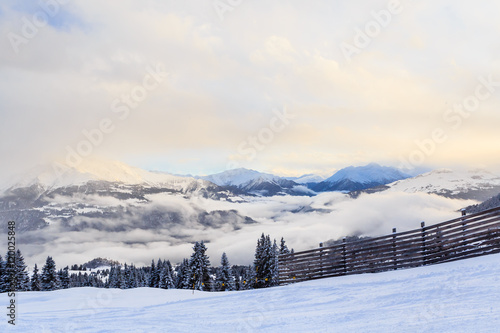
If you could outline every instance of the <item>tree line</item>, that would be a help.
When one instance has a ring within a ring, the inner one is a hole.
[[[220,266],[212,267],[207,252],[207,247],[203,241],[195,243],[190,258],[186,258],[179,264],[174,267],[169,260],[152,260],[150,266],[138,267],[126,263],[122,265],[114,262],[110,268],[94,271],[86,271],[85,266],[71,265],[71,272],[68,266],[58,270],[52,257],[48,256],[40,272],[36,263],[30,277],[23,255],[19,249],[6,255],[5,261],[0,255],[0,292],[17,291],[48,291],[78,287],[116,288],[125,289],[144,287],[167,289],[188,289],[204,291],[221,291],[244,290],[270,287],[279,285],[278,264],[278,255],[293,252],[289,250],[283,238],[278,246],[275,239],[272,243],[270,236],[262,234],[257,243],[253,264],[248,266],[231,265],[225,252],[221,255]],[[74,272],[78,268],[78,273]]]

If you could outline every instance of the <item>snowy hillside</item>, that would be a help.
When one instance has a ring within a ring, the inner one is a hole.
[[[242,168],[237,168],[239,169],[234,169],[215,174],[202,177],[201,178],[212,182],[220,186],[242,186],[258,179],[262,180],[273,181],[274,179],[281,178],[271,174],[263,173],[253,170]]]
[[[85,159],[76,167],[71,167],[61,164],[56,164],[39,166],[31,170],[26,174],[22,174],[5,183],[0,187],[0,191],[4,191],[9,189],[29,187],[33,185],[40,185],[44,190],[49,190],[64,187],[84,184],[90,181],[102,181],[120,183],[131,185],[143,184],[151,186],[161,186],[168,185],[180,189],[186,189],[194,183],[204,184],[204,181],[192,178],[175,176],[167,173],[152,172],[130,166],[126,164],[116,161],[108,161]]]
[[[307,184],[318,183],[324,180],[325,178],[319,175],[311,174],[306,174],[299,177],[286,177],[286,178],[295,182],[299,184]]]
[[[245,193],[254,195],[269,196],[280,194],[301,195],[312,195],[316,193],[299,184],[291,180],[274,175],[260,172],[243,168],[238,168],[207,176],[199,177],[220,186],[235,188]]]
[[[445,196],[483,201],[500,192],[500,177],[484,170],[460,171],[455,171],[447,169],[439,169],[408,179],[397,181],[388,185],[390,189],[387,191],[393,191],[411,193],[421,192],[426,193],[431,193]]]
[[[346,192],[365,189],[394,182],[395,181],[411,177],[408,175],[395,168],[382,166],[375,163],[372,163],[365,166],[356,167],[351,166],[340,170],[333,175],[322,182],[312,187],[313,190],[318,191],[346,191]]]
[[[17,292],[18,309],[16,327],[11,327],[5,318],[0,324],[1,332],[48,332],[233,332],[454,332],[497,332],[500,324],[500,274],[499,255],[490,255],[478,258],[438,265],[383,273],[358,275],[325,279],[272,288],[237,292],[213,293],[183,290],[166,290],[145,288],[124,290],[112,289],[79,288],[49,292]],[[8,303],[7,293],[0,296],[2,304]]]

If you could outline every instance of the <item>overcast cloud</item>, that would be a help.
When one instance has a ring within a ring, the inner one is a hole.
[[[159,169],[177,173],[205,174],[224,170],[230,161],[263,171],[294,175],[310,172],[328,172],[348,165],[378,162],[398,166],[402,157],[407,159],[419,149],[415,141],[431,140],[434,129],[441,129],[447,139],[437,143],[420,163],[437,167],[467,166],[496,167],[499,152],[498,135],[500,86],[496,85],[474,111],[462,114],[446,111],[476,92],[480,77],[500,82],[498,2],[488,1],[403,1],[384,27],[373,31],[369,43],[346,60],[341,45],[355,45],[357,32],[376,22],[373,14],[389,8],[389,1],[292,1],[271,3],[261,0],[241,2],[222,13],[214,8],[213,1],[112,0],[108,1],[69,0],[63,5],[48,7],[53,16],[46,25],[35,20],[44,12],[38,1],[5,0],[0,5],[0,132],[3,138],[0,146],[2,178],[21,168],[67,156],[67,147],[75,148],[85,137],[81,131],[96,129],[103,119],[111,119],[113,128],[92,151],[92,155],[115,159],[148,169]],[[237,147],[269,126],[275,110],[284,108],[295,117],[250,160]],[[133,92],[159,63],[169,75],[123,118],[123,112],[113,112],[113,101]],[[36,24],[36,31],[26,35],[27,24]]]
[[[70,231],[55,219],[48,228],[24,233],[18,237],[18,244],[30,266],[43,263],[47,256],[52,255],[61,267],[83,263],[97,257],[105,257],[124,262],[146,265],[153,259],[164,258],[177,263],[191,255],[193,242],[203,240],[207,243],[208,253],[214,266],[218,265],[223,252],[227,253],[232,263],[247,265],[252,263],[257,239],[262,233],[269,234],[278,241],[284,237],[288,245],[298,251],[314,248],[321,242],[350,235],[375,236],[389,234],[394,227],[401,231],[419,228],[422,220],[429,225],[459,216],[459,209],[476,202],[452,199],[421,193],[384,192],[361,196],[355,200],[342,193],[329,192],[313,197],[278,196],[267,198],[247,198],[245,202],[235,203],[194,197],[187,199],[180,196],[163,194],[147,196],[150,202],[141,204],[133,202],[113,201],[105,197],[90,196],[78,198],[78,202],[100,206],[121,207],[130,213],[116,218],[95,217],[75,217],[70,224],[76,230]],[[244,223],[241,217],[219,218],[215,216],[212,224],[207,225],[200,221],[198,213],[235,210],[241,216],[250,216],[255,223]],[[177,214],[176,222],[166,222],[167,215],[162,216],[162,226],[151,228],[144,219],[145,214],[152,212],[170,214]],[[5,248],[6,237],[0,238],[0,247]],[[56,198],[55,203],[67,202]]]

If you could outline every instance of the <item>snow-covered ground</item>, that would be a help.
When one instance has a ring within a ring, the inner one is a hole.
[[[431,193],[455,195],[464,194],[473,191],[484,191],[490,189],[497,189],[500,185],[500,177],[487,171],[478,169],[466,171],[456,171],[448,169],[438,169],[415,177],[397,181],[387,185],[390,187],[389,191],[413,193]]]
[[[126,290],[109,290],[90,288],[80,288],[50,292],[29,292],[19,293],[17,298],[18,310],[16,327],[7,324],[5,314],[0,327],[0,331],[37,332],[241,332],[459,332],[498,332],[500,325],[500,255],[492,255],[474,259],[399,271],[332,278],[267,289],[238,292],[214,293],[195,292],[183,290],[164,290],[145,288]],[[1,304],[7,304],[7,294],[1,294]]]

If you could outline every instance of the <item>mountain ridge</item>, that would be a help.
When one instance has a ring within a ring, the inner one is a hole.
[[[364,166],[350,166],[337,171],[335,174],[321,182],[311,186],[310,188],[316,192],[333,191],[349,192],[367,189],[382,185],[388,184],[398,180],[409,178],[412,177],[404,173],[398,169],[391,167],[381,166],[376,163],[371,163]]]

